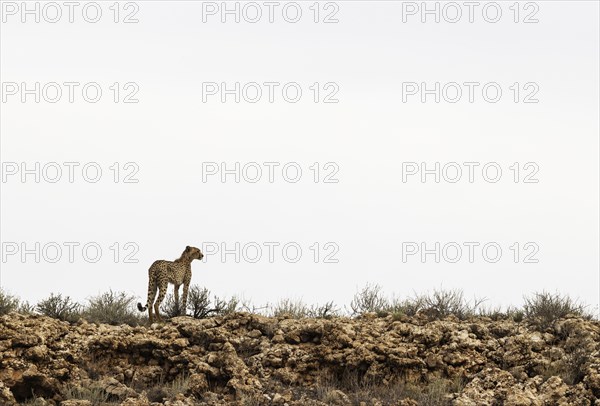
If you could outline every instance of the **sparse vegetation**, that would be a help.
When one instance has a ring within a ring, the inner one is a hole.
[[[451,394],[460,392],[465,384],[459,376],[453,379],[437,378],[424,384],[407,383],[400,379],[393,382],[385,384],[381,382],[362,378],[356,370],[345,370],[337,374],[325,374],[322,378],[320,383],[315,390],[318,399],[327,404],[345,404],[349,401],[352,405],[368,404],[373,399],[378,399],[385,404],[395,404],[404,399],[412,399],[420,404],[434,406],[443,406],[452,404],[447,396]]]
[[[21,403],[22,405],[33,406],[47,406],[47,404],[46,400],[42,397],[36,397],[34,396]]]
[[[587,306],[583,305],[567,296],[556,293],[551,293],[543,291],[524,298],[524,304],[523,308],[524,316],[531,324],[542,330],[544,330],[549,327],[557,320],[571,314],[572,315],[588,318],[592,317],[587,311]]]
[[[31,304],[27,301],[22,301],[24,302],[20,302],[18,308],[17,307],[17,312],[23,314],[34,314],[36,310],[36,306]]]
[[[270,306],[269,307],[269,315],[273,317],[281,317],[283,316],[293,318],[301,318],[308,317],[308,306],[300,300],[285,299],[281,299],[276,303]]]
[[[148,389],[147,394],[148,400],[151,402],[155,402],[162,403],[168,396],[168,394],[165,389],[164,386],[155,386],[153,387]]]
[[[583,348],[574,348],[571,352],[567,353],[563,359],[558,360],[551,364],[544,367],[541,374],[545,380],[546,380],[553,376],[559,376],[563,381],[569,385],[574,385],[582,381],[585,376],[585,372],[592,359],[588,351]]]
[[[189,291],[188,304],[188,308],[191,312],[193,317],[199,319],[208,317],[212,313],[216,312],[218,310],[211,307],[210,298],[210,291],[206,288],[201,288],[196,285],[192,285]]]
[[[451,290],[435,289],[432,294],[427,294],[422,297],[423,307],[430,315],[443,318],[450,315],[454,315],[460,319],[465,319],[474,316],[478,308],[486,299],[482,299],[474,298],[472,302],[465,299],[462,290],[455,289]]]
[[[167,400],[174,400],[178,394],[185,394],[189,388],[189,374],[182,373],[169,382],[166,382],[162,374],[159,381],[149,388],[147,388],[147,394],[149,402],[157,402],[161,403]]]
[[[290,299],[282,299],[275,304],[267,306],[267,314],[272,317],[287,317],[296,319],[305,318],[331,318],[339,315],[339,308],[335,305],[333,301],[327,302],[325,304],[307,305],[303,301],[298,299],[294,300]]]
[[[176,303],[173,294],[167,294],[163,302],[162,303],[160,308],[163,315],[169,318],[177,317],[185,314],[182,304],[182,302]]]
[[[226,300],[214,295],[206,288],[195,285],[190,287],[186,311],[181,308],[182,300],[177,307],[173,294],[167,294],[160,311],[169,318],[186,314],[198,319],[216,316],[221,316],[241,311],[275,317],[285,316],[292,318],[327,318],[349,316],[359,316],[366,313],[374,313],[380,317],[393,316],[393,320],[399,320],[404,316],[411,317],[421,313],[431,318],[442,318],[452,315],[460,319],[479,316],[495,320],[510,319],[516,322],[526,321],[541,330],[548,328],[556,321],[570,314],[587,318],[593,318],[586,306],[568,296],[557,293],[540,292],[527,297],[522,308],[510,306],[505,309],[498,307],[483,307],[484,299],[467,300],[461,290],[455,289],[451,290],[437,289],[431,293],[417,294],[407,298],[387,297],[379,285],[367,284],[356,292],[349,305],[342,310],[332,300],[323,304],[309,305],[298,299],[282,299],[274,304],[258,306],[234,296]],[[32,314],[37,313],[62,320],[76,321],[80,316],[91,322],[116,325],[127,324],[132,326],[141,324],[145,319],[134,307],[137,298],[124,292],[116,292],[111,290],[89,298],[85,307],[62,295],[54,293],[34,306],[0,289],[0,315],[14,311],[24,314]]]
[[[385,311],[394,315],[398,317],[401,315],[414,316],[420,311],[424,308],[424,298],[421,296],[416,296],[412,298],[401,299],[397,298],[392,298],[389,304],[386,308]]]
[[[19,299],[16,297],[8,293],[1,289],[0,290],[0,315],[7,314],[18,309],[19,303]]]
[[[84,318],[91,322],[102,323],[114,325],[127,324],[132,326],[140,323],[139,313],[134,306],[136,298],[123,292],[114,292],[111,290],[88,299],[88,304],[83,313]]]
[[[453,315],[461,319],[465,319],[476,315],[477,310],[485,300],[475,298],[471,301],[465,299],[463,292],[457,289],[451,290],[437,289],[430,293],[415,296],[411,298],[402,299],[396,298],[388,299],[384,294],[380,286],[367,284],[355,294],[350,304],[351,313],[355,316],[367,313],[375,313],[381,317],[391,314],[397,317],[403,314],[409,316],[413,316],[422,311],[430,317],[441,318]]]
[[[589,351],[581,347],[572,348],[572,350],[567,355],[564,360],[564,368],[561,372],[560,375],[565,382],[570,385],[576,384],[582,381],[585,376],[585,371],[592,361]]]
[[[338,317],[340,314],[340,310],[332,300],[321,305],[317,304],[312,306],[309,310],[309,317],[316,318],[321,318],[328,319],[334,317]]]
[[[354,296],[350,304],[350,306],[353,315],[358,315],[371,312],[372,313],[376,313],[385,312],[389,305],[387,299],[383,296],[382,289],[379,285],[374,285],[368,284],[357,292]]]
[[[506,316],[516,322],[522,322],[525,316],[525,312],[521,309],[517,308],[513,306],[509,306],[505,312]]]
[[[189,290],[187,305],[187,309],[183,310],[183,303],[180,296],[180,302],[176,303],[173,294],[167,294],[161,308],[162,312],[168,317],[175,317],[187,314],[186,310],[190,312],[192,317],[198,319],[206,318],[211,316],[224,315],[237,312],[241,302],[234,296],[228,300],[214,296],[212,302],[210,298],[211,294],[207,288],[202,288],[197,285],[192,285]]]
[[[495,321],[505,319],[510,319],[516,322],[521,322],[524,317],[524,311],[521,309],[511,306],[510,306],[505,310],[498,306],[494,307],[479,307],[476,314],[482,317],[486,317],[491,319]]]
[[[238,298],[234,296],[227,300],[219,298],[216,296],[214,296],[213,306],[214,310],[214,314],[221,316],[234,313],[238,311],[240,307],[240,302]]]
[[[202,288],[197,285],[194,285],[190,287],[187,307],[193,318],[200,319],[208,317],[212,315],[222,315],[232,313],[236,311],[238,304],[238,300],[233,296],[229,301],[221,299],[215,296],[213,301],[210,300],[210,291],[206,288]]]
[[[189,387],[189,375],[183,373],[178,375],[174,380],[165,385],[166,392],[169,399],[174,399],[176,395],[180,394],[184,394],[188,391]]]
[[[101,388],[97,386],[85,387],[70,385],[65,388],[64,394],[65,400],[78,400],[89,401],[93,406],[97,406],[105,404],[109,401],[109,395]]]
[[[51,293],[50,297],[39,302],[36,307],[36,311],[43,315],[64,321],[68,321],[72,322],[77,320],[81,315],[81,305],[71,300],[70,296],[62,296],[62,294],[57,294]]]

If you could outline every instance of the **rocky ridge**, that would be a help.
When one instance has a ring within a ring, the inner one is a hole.
[[[42,316],[11,313],[0,318],[0,404],[73,405],[113,404],[130,405],[290,405],[457,405],[600,405],[600,323],[573,316],[561,319],[544,331],[536,331],[525,323],[479,317],[462,321],[452,316],[439,320],[420,315],[414,317],[365,315],[359,318],[308,319],[274,318],[242,313],[200,320],[182,317],[148,327],[97,325],[84,320],[71,324]]]

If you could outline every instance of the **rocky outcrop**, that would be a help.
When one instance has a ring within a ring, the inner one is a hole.
[[[276,405],[387,405],[450,404],[465,405],[598,405],[600,394],[600,323],[575,317],[560,320],[544,332],[535,331],[525,324],[507,320],[494,321],[482,317],[464,321],[451,317],[433,321],[425,317],[379,317],[368,315],[360,318],[304,319],[269,318],[245,313],[200,320],[183,317],[147,327],[97,325],[81,320],[75,325],[41,316],[13,314],[0,317],[0,404],[9,405],[37,399],[37,404],[60,405],[120,404],[125,405],[223,405],[228,404],[251,405],[271,404]]]

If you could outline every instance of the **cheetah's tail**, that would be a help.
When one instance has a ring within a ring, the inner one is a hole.
[[[148,306],[149,305],[143,306],[142,305],[142,304],[138,302],[137,307],[140,312],[143,312],[147,310]]]

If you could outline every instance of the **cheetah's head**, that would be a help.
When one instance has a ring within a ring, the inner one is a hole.
[[[199,249],[195,247],[187,246],[185,252],[185,253],[191,260],[196,259],[200,260],[204,257],[203,253]]]

